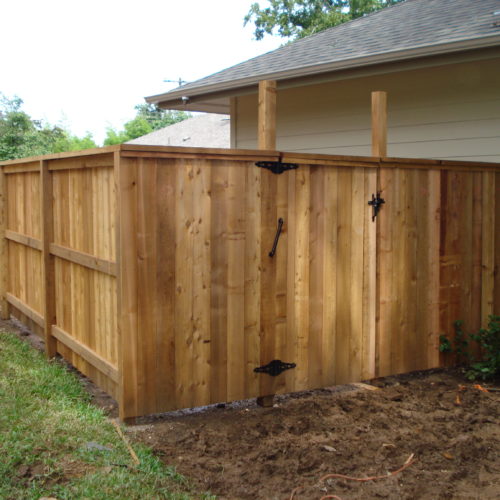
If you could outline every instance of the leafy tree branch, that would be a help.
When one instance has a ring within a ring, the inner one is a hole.
[[[331,27],[376,11],[404,0],[268,0],[266,7],[261,7],[259,2],[254,2],[244,19],[244,24],[253,23],[255,28],[254,33],[256,39],[260,40],[266,35],[277,35],[284,38],[297,39],[310,35]]]

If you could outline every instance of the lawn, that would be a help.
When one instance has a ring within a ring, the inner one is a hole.
[[[175,468],[165,465],[153,455],[150,449],[142,445],[133,445],[140,462],[136,464],[112,423],[101,410],[93,406],[79,379],[58,361],[47,362],[41,353],[22,341],[13,333],[4,328],[0,332],[0,499],[39,499],[44,496],[65,499],[85,498],[92,499],[169,499],[212,498],[208,495],[196,493],[186,479],[176,472]]]

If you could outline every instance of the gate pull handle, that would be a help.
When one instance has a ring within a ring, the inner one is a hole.
[[[275,255],[278,242],[282,229],[283,224],[284,222],[283,218],[279,218],[278,221],[278,226],[277,231],[272,249],[269,253],[269,257],[273,257]]]

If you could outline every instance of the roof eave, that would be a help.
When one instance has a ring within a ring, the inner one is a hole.
[[[423,47],[415,47],[410,49],[396,50],[368,56],[347,59],[321,64],[301,67],[279,72],[273,72],[235,80],[231,80],[203,86],[170,91],[166,93],[146,97],[146,102],[164,107],[170,105],[179,108],[182,97],[200,97],[204,95],[237,90],[241,88],[256,85],[262,80],[275,80],[279,81],[325,73],[338,71],[372,65],[394,62],[428,56],[439,55],[475,49],[494,47],[500,45],[500,33],[491,36],[455,41],[443,44],[427,45]]]

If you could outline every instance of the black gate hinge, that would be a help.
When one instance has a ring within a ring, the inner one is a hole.
[[[297,367],[295,363],[286,363],[279,360],[273,360],[268,364],[254,369],[254,372],[259,373],[266,373],[272,376],[276,376],[282,373],[283,371]]]
[[[372,206],[373,211],[372,214],[372,222],[374,221],[378,214],[380,210],[382,204],[386,204],[384,199],[380,197],[380,191],[376,193],[376,197],[373,193],[371,201],[368,201],[368,205]]]
[[[297,164],[289,163],[283,163],[280,161],[260,161],[255,163],[256,167],[265,168],[269,170],[275,174],[281,174],[286,171],[295,169],[299,168]]]

